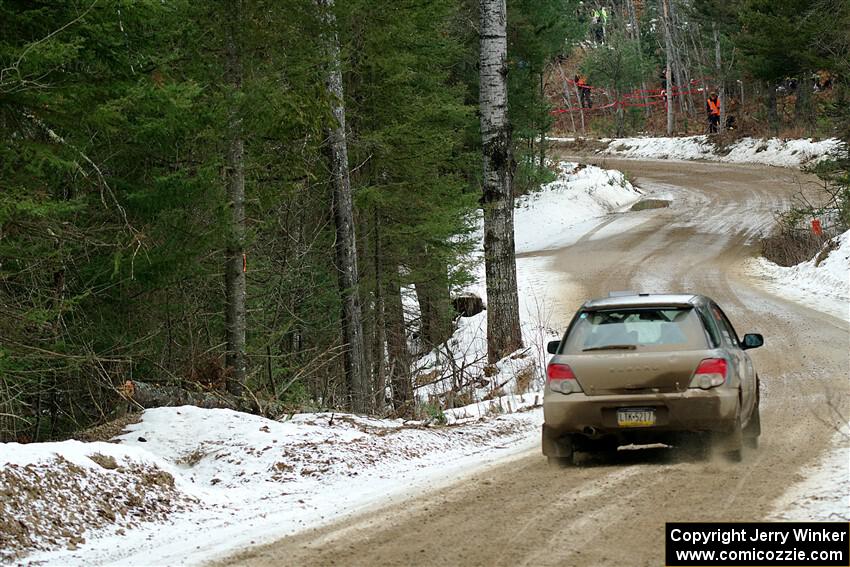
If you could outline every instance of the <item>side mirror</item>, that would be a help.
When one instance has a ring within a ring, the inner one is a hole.
[[[753,333],[754,334],[745,334],[741,343],[741,348],[744,350],[756,348],[763,346],[764,340],[762,335]]]
[[[558,348],[560,344],[560,341],[549,341],[547,344],[547,352],[550,354],[557,354],[558,352]]]

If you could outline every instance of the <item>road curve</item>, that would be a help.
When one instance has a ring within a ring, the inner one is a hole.
[[[220,564],[257,565],[447,566],[582,565],[663,566],[663,526],[666,521],[761,520],[771,512],[773,500],[801,477],[801,470],[828,449],[833,434],[828,400],[847,408],[850,336],[846,322],[765,293],[750,281],[740,266],[758,251],[757,236],[770,225],[773,211],[789,200],[804,178],[787,170],[719,164],[606,160],[604,166],[624,170],[644,189],[672,199],[671,207],[620,215],[570,247],[545,253],[552,269],[567,274],[560,304],[573,306],[560,315],[563,322],[585,297],[606,294],[608,290],[690,291],[708,294],[722,305],[739,332],[763,332],[767,346],[752,353],[762,381],[762,447],[745,453],[743,462],[700,461],[681,451],[661,449],[620,452],[614,457],[566,470],[550,469],[538,450],[424,497],[238,553]]]

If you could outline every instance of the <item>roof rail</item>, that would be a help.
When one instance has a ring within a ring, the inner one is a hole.
[[[633,296],[638,295],[638,293],[634,291],[609,291],[608,296],[610,298],[622,297]]]

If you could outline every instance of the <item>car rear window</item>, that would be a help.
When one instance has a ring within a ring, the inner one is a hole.
[[[706,336],[696,313],[689,307],[654,307],[652,308],[632,308],[584,311],[580,313],[567,338],[564,352],[569,354],[620,349],[610,347],[623,347],[623,350],[684,350],[707,348]]]

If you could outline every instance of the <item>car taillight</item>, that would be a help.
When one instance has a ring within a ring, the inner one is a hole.
[[[727,360],[718,358],[703,359],[698,366],[691,381],[690,388],[696,388],[708,389],[721,385],[725,382],[727,374]]]
[[[575,376],[570,366],[565,364],[553,363],[549,363],[547,366],[547,378],[549,381],[556,380],[575,380]]]
[[[581,387],[578,383],[575,375],[570,366],[566,364],[556,363],[549,363],[547,366],[547,382],[551,390],[559,393],[568,394],[582,391]]]

